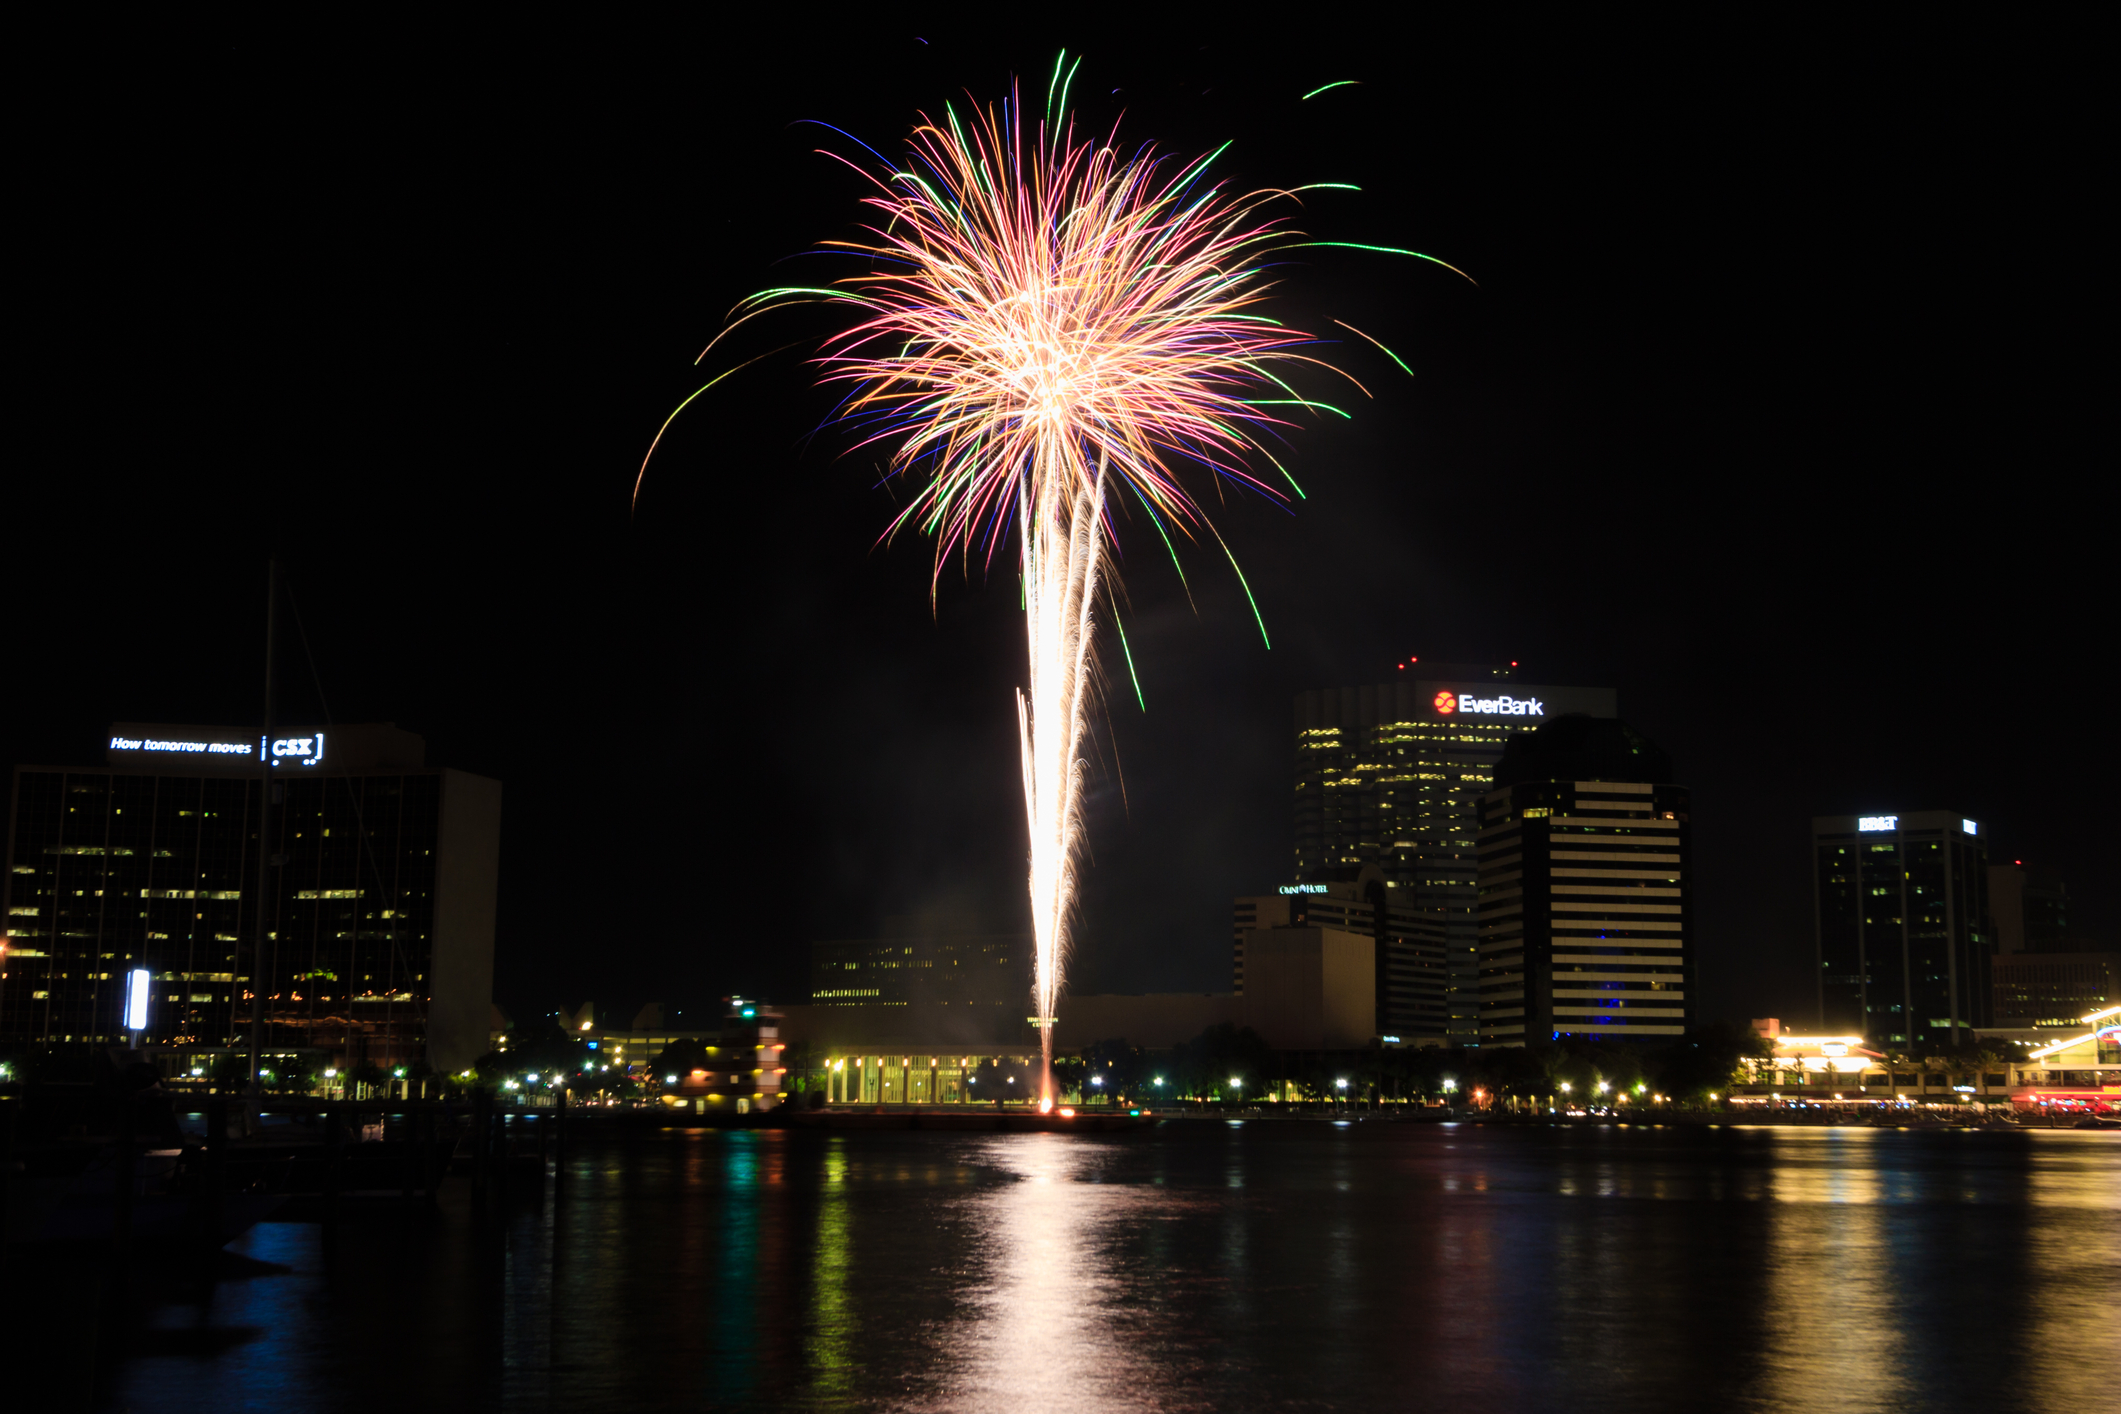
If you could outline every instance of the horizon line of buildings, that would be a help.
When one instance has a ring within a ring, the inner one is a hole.
[[[1690,796],[1664,753],[1620,721],[1613,689],[1517,683],[1516,667],[1407,663],[1393,683],[1300,693],[1293,711],[1294,880],[1232,901],[1230,992],[1064,997],[1064,1026],[1164,1045],[1222,1022],[1251,1027],[1287,1050],[1340,1050],[1372,1045],[1508,1046],[1578,1037],[1671,1041],[1696,1023]],[[243,729],[117,723],[102,768],[15,767],[9,814],[6,935],[0,938],[0,1044],[114,1044],[132,1038],[199,1060],[246,1046],[254,984],[265,991],[261,1050],[327,1054],[339,1064],[462,1066],[490,1045],[500,783],[425,763],[422,740],[389,724],[292,730],[268,740]],[[1908,1049],[2014,1024],[2030,1041],[2117,997],[2117,957],[2067,947],[2067,891],[2053,877],[1986,860],[1986,830],[1950,811],[1814,819],[1815,932],[1822,1028]],[[932,935],[902,931],[812,944],[810,1000],[788,1011],[792,1036],[1018,1042],[1026,1035],[1031,950],[1027,934]],[[125,1025],[126,978],[148,976],[151,1025]],[[258,844],[259,791],[270,772],[275,849]]]

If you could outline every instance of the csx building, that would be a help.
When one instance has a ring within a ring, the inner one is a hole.
[[[0,1045],[102,1046],[125,1040],[125,977],[140,968],[151,977],[144,1043],[166,1060],[196,1063],[248,1045],[252,988],[264,989],[264,1051],[305,1053],[314,1063],[463,1066],[488,1047],[501,791],[498,781],[426,764],[423,739],[388,724],[290,730],[266,738],[245,729],[119,723],[110,730],[104,766],[15,768],[7,834],[6,953],[0,968]],[[261,776],[272,770],[271,851],[259,846]]]

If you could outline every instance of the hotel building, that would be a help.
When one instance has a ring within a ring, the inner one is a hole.
[[[1508,740],[1568,712],[1609,719],[1617,714],[1617,694],[1609,689],[1519,684],[1511,667],[1415,664],[1401,670],[1401,680],[1378,685],[1304,692],[1295,701],[1295,880],[1327,883],[1370,865],[1380,870],[1386,886],[1441,922],[1445,937],[1449,1040],[1454,1044],[1479,1044],[1475,829],[1478,800],[1492,788],[1494,769]]]
[[[196,1064],[249,1045],[252,987],[265,993],[263,1050],[349,1064],[464,1066],[488,1048],[501,793],[498,781],[424,764],[424,742],[390,724],[295,730],[266,744],[255,730],[117,724],[102,767],[17,767],[12,778],[5,892],[8,937],[0,981],[0,1044],[111,1045],[128,1039],[122,1011],[127,974],[141,968],[152,978],[142,1043],[165,1056]],[[260,888],[261,754],[270,750],[274,769],[270,879]]]
[[[1346,880],[1281,886],[1276,894],[1236,898],[1233,907],[1233,969],[1235,994],[1246,993],[1246,957],[1259,932],[1297,928],[1326,928],[1368,939],[1373,956],[1376,1035],[1389,1044],[1445,1044],[1448,1026],[1446,933],[1441,908],[1421,902],[1415,891],[1389,892],[1378,866],[1365,865]]]
[[[1813,820],[1815,927],[1822,1030],[1864,1036],[1875,1048],[1914,1054],[1927,1044],[1956,1045],[1971,1039],[1972,1028],[1990,1025],[1992,943],[1986,928],[1986,850],[1981,825],[1952,811],[1819,817]]]
[[[1689,792],[1669,782],[1669,759],[1620,722],[1569,716],[1511,743],[1497,769],[1497,788],[1480,800],[1478,828],[1479,999],[1482,1044],[1507,1046],[1574,1036],[1607,1039],[1667,1039],[1684,1035],[1692,1019],[1692,949]]]

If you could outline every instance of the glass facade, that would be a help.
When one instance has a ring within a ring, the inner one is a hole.
[[[1611,718],[1618,708],[1611,690],[1519,685],[1510,668],[1443,665],[1419,678],[1371,687],[1311,691],[1297,697],[1295,717],[1295,869],[1298,882],[1350,878],[1365,865],[1375,865],[1398,896],[1394,903],[1442,921],[1449,985],[1447,1031],[1456,1044],[1479,1044],[1476,829],[1479,801],[1492,789],[1495,767],[1509,739],[1567,711]],[[1474,710],[1498,695],[1507,711]]]
[[[2084,1016],[2121,1003],[2121,953],[2036,953],[2000,954],[1992,960],[1993,1024],[2000,1028],[2077,1028]]]
[[[259,889],[258,779],[22,767],[16,772],[7,897],[10,944],[0,988],[0,1040],[33,1044],[112,1044],[126,1040],[121,1017],[126,972],[146,967],[154,979],[144,1042],[208,1050],[248,1045],[252,977],[263,979],[267,1047],[325,1049],[352,1063],[396,1064],[419,1059],[428,1019],[444,772],[432,770],[366,775],[302,775],[275,780],[274,852],[282,857],[269,889]],[[261,904],[266,911],[263,967],[254,968]]]
[[[1945,811],[1920,814],[1816,818],[1813,829],[1816,923],[1822,1028],[1829,1034],[1862,1035],[1872,1046],[1916,1055],[1928,1041],[1950,1046],[1968,1040],[1970,1028],[1989,1025],[1993,941],[1988,937],[1985,844],[1965,818]]]

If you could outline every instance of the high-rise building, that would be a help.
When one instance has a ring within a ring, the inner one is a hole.
[[[1996,951],[2004,954],[2024,952],[2042,953],[2075,950],[2065,943],[2068,933],[2068,895],[2065,882],[2055,870],[2014,862],[1991,864],[1987,869],[1989,910]]]
[[[1931,811],[1903,814],[1816,817],[1812,823],[1815,888],[1815,927],[1822,1027],[1829,1034],[1863,1035],[1876,1048],[1917,1053],[1927,1043],[1954,1045],[1970,1039],[1970,1028],[1989,1025],[1993,944],[1987,929],[1987,869],[1985,839],[1980,824],[1953,812]]]
[[[2083,1016],[2121,1003],[2121,952],[1998,953],[1992,960],[1992,1025],[1998,1029],[2064,1029],[2076,1027]]]
[[[268,743],[245,729],[117,724],[102,767],[16,767],[11,800],[5,895],[9,938],[0,983],[0,1042],[37,1045],[114,1044],[128,1036],[122,1010],[128,973],[144,969],[152,980],[141,1039],[151,1050],[200,1062],[249,1045],[252,987],[265,995],[261,1049],[347,1064],[464,1066],[488,1048],[499,843],[500,783],[425,763],[422,739],[388,724],[293,731]],[[261,754],[274,761],[271,879],[260,889]]]
[[[1684,1035],[1692,1019],[1693,974],[1689,791],[1672,783],[1669,758],[1622,722],[1569,715],[1510,742],[1496,768],[1495,788],[1479,802],[1478,871],[1481,1040],[1489,1046],[1568,1038],[1663,1039]]]
[[[1349,878],[1282,886],[1276,894],[1237,898],[1233,907],[1233,991],[1244,995],[1249,936],[1257,930],[1324,927],[1367,937],[1374,948],[1375,1034],[1391,1043],[1443,1045],[1447,1035],[1446,938],[1441,910],[1421,902],[1415,891],[1387,891],[1382,871],[1375,864],[1345,871]]]
[[[1568,712],[1609,719],[1617,713],[1616,694],[1610,689],[1525,685],[1515,681],[1515,667],[1415,664],[1390,684],[1303,692],[1295,702],[1295,880],[1324,883],[1367,865],[1378,867],[1388,889],[1418,898],[1421,908],[1443,921],[1447,948],[1448,1034],[1454,1044],[1479,1044],[1475,829],[1478,800],[1492,787],[1492,772],[1510,738]]]

